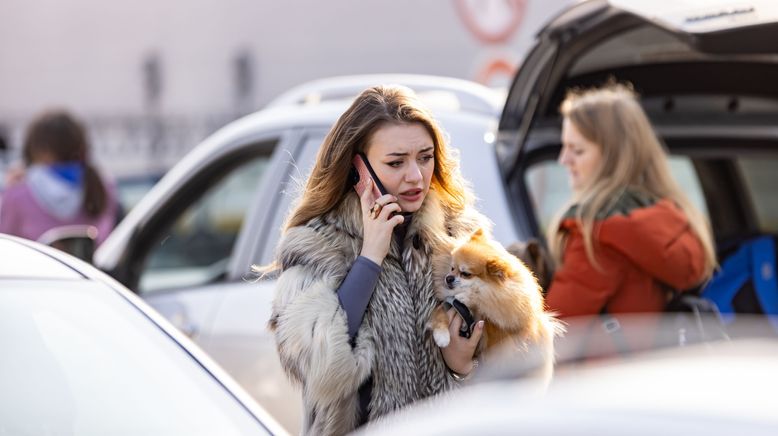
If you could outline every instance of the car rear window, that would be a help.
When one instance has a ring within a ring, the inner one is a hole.
[[[758,234],[778,234],[778,191],[773,187],[778,186],[778,155],[740,150],[735,157],[731,148],[727,151],[718,152],[708,156],[704,154],[696,156],[671,155],[669,161],[672,174],[691,201],[711,222],[716,240],[726,246],[729,241],[738,240]],[[528,168],[525,174],[525,180],[538,229],[545,235],[550,222],[571,196],[567,172],[557,161],[549,159],[539,161]],[[707,168],[706,175],[700,173],[700,168]],[[707,176],[707,188],[701,181]],[[730,167],[733,171],[725,170]]]
[[[545,235],[549,223],[560,210],[573,193],[570,188],[566,169],[555,160],[544,160],[530,167],[526,174],[526,185],[528,189],[535,213],[535,218],[541,231]],[[692,160],[685,156],[675,155],[668,158],[672,174],[682,187],[692,203],[708,217],[708,211],[701,185],[694,168]]]

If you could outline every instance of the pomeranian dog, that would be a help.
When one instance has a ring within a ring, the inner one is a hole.
[[[484,330],[476,351],[477,356],[495,351],[519,353],[540,353],[540,375],[547,382],[553,373],[554,353],[554,338],[563,331],[561,323],[549,312],[545,310],[544,299],[535,276],[518,258],[511,254],[499,243],[488,238],[482,229],[478,229],[464,241],[455,246],[448,255],[436,260],[434,269],[436,296],[441,301],[451,301],[451,296],[468,307],[475,319],[483,319],[485,323]],[[443,303],[434,310],[430,324],[435,342],[442,348],[450,344],[449,321],[445,307]]]

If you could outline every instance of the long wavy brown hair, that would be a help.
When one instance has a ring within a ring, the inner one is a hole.
[[[444,208],[455,213],[461,211],[470,201],[469,194],[458,168],[458,162],[447,145],[443,133],[431,114],[420,102],[413,91],[404,86],[387,85],[368,88],[359,95],[348,109],[343,113],[329,132],[320,148],[313,168],[297,205],[288,217],[283,231],[305,224],[313,218],[323,215],[337,207],[346,195],[357,195],[347,184],[352,160],[356,153],[364,151],[372,136],[382,126],[395,123],[420,123],[426,129],[434,144],[434,168],[430,189],[434,190],[440,199]]]
[[[555,261],[559,264],[565,241],[565,235],[559,228],[560,221],[571,205],[577,205],[576,216],[581,226],[587,256],[594,266],[598,266],[595,256],[593,237],[594,222],[598,213],[612,206],[611,202],[627,189],[633,189],[657,199],[668,199],[674,202],[685,214],[693,231],[701,241],[705,254],[705,279],[709,278],[717,264],[711,230],[707,218],[689,200],[671,174],[666,152],[656,135],[647,116],[639,103],[637,94],[628,85],[612,83],[600,88],[569,91],[560,108],[561,114],[572,123],[585,138],[601,147],[602,163],[593,176],[592,181],[571,199],[549,226],[550,250]]]

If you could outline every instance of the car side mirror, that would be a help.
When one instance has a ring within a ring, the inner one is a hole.
[[[37,242],[53,247],[72,255],[87,262],[91,263],[96,246],[96,240],[99,232],[95,226],[85,225],[67,225],[53,228],[45,232],[38,238]]]

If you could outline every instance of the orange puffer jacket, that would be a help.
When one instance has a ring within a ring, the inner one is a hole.
[[[702,280],[705,264],[703,247],[691,228],[685,214],[671,201],[646,202],[631,194],[625,194],[613,208],[594,224],[595,255],[602,269],[597,269],[587,257],[580,226],[572,209],[559,226],[568,233],[563,255],[562,264],[557,270],[546,297],[547,306],[561,317],[599,314],[604,310],[611,314],[662,311],[668,296],[661,283],[679,290],[691,288]]]

